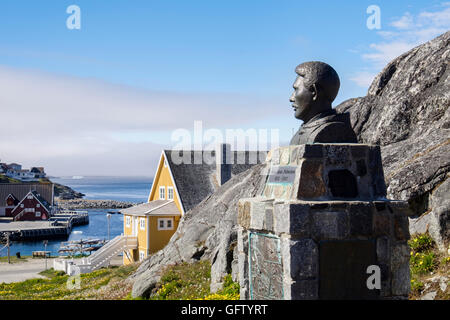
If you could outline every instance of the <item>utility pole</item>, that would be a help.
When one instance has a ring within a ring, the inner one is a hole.
[[[108,236],[108,242],[110,239],[110,222],[111,214],[108,213],[107,216],[107,220]]]
[[[8,261],[9,265],[11,263],[10,258],[10,233],[8,232],[6,233],[7,241],[7,247]]]
[[[44,240],[43,242],[44,246],[44,250],[45,266],[45,270],[47,270],[47,257],[46,250],[48,242],[48,240]]]

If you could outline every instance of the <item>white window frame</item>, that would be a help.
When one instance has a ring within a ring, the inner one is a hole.
[[[140,218],[139,222],[140,228],[140,230],[145,230],[145,224],[146,226],[145,220],[147,219],[143,218]]]
[[[41,217],[41,212],[40,211],[36,211],[35,213],[35,217]]]
[[[165,200],[165,186],[160,186],[159,189],[159,199],[161,200]]]
[[[145,251],[139,250],[139,261],[143,261],[145,258]]]
[[[24,203],[20,204],[20,208],[24,208],[24,204],[22,204]]]
[[[126,221],[125,219],[126,227],[130,227],[131,223],[131,217],[129,216],[127,216],[125,217]]]
[[[173,230],[174,228],[174,223],[173,218],[158,218],[158,222],[157,220],[158,226],[158,230]],[[168,225],[167,221],[170,221],[171,223],[171,227],[168,227]],[[161,222],[163,222],[163,227],[161,227]]]
[[[40,204],[39,203],[35,206],[38,208],[40,208]]]
[[[172,187],[167,187],[167,200],[173,200],[174,198],[174,188]]]

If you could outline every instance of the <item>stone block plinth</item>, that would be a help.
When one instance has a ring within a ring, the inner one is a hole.
[[[409,291],[409,250],[407,243],[409,237],[407,216],[409,212],[407,202],[387,200],[379,147],[356,144],[317,144],[285,147],[273,150],[267,160],[269,169],[263,193],[256,198],[240,199],[238,209],[238,247],[241,299],[376,299],[407,298]]]

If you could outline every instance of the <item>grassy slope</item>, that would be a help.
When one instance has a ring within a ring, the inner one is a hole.
[[[7,284],[0,284],[0,299],[131,299],[131,292],[132,284],[127,279],[136,269],[139,264],[135,265],[107,268],[81,275],[80,280],[80,289],[70,289],[71,284],[76,286],[77,280],[61,273],[51,270],[40,273],[49,279],[33,279],[22,282]],[[152,293],[151,300],[181,300],[194,299],[217,300],[221,299],[228,300],[239,299],[239,285],[233,282],[229,274],[224,280],[224,289],[214,295],[210,291],[210,261],[200,261],[192,264],[186,263],[170,266],[164,269],[160,281]],[[450,258],[438,252],[432,238],[427,235],[423,235],[412,238],[409,242],[411,249],[410,267],[411,271],[411,292],[410,299],[419,299],[426,292],[437,291],[436,299],[443,300],[450,300],[450,282],[445,292],[440,291],[438,282],[430,282],[430,278],[441,275],[449,277],[450,273]]]
[[[85,195],[76,191],[75,191],[69,187],[56,183],[54,183],[47,178],[43,178],[39,179],[38,183],[43,184],[48,184],[53,183],[54,185],[55,196],[57,197],[65,193],[72,193],[74,198],[81,198]],[[36,181],[25,182],[16,179],[10,178],[2,174],[0,174],[0,183],[22,183],[27,184],[36,183]]]
[[[68,300],[87,299],[114,300],[131,299],[132,283],[126,279],[137,269],[138,264],[126,266],[105,268],[93,272],[81,275],[79,279],[67,275],[60,271],[58,272],[51,269],[39,273],[48,279],[32,279],[21,282],[6,284],[0,284],[0,300]],[[239,300],[239,285],[233,282],[229,274],[224,280],[224,289],[214,294],[210,293],[210,261],[201,261],[191,264],[185,263],[167,267],[163,272],[161,279],[150,300],[190,300],[194,299],[211,300]],[[79,288],[75,287],[79,284]]]
[[[167,267],[163,272],[161,279],[150,298],[152,300],[239,300],[239,285],[233,282],[230,275],[227,275],[224,280],[224,289],[214,294],[210,292],[210,282],[211,278],[210,274],[211,266],[209,261],[201,261],[194,263],[184,263]]]
[[[10,257],[10,262],[13,263],[21,263],[26,262],[29,260],[27,259],[32,259],[32,256],[21,256],[20,260],[15,254],[11,254]],[[7,256],[4,256],[0,257],[0,262],[5,263],[9,262],[8,261],[8,257]],[[5,244],[0,244],[0,246],[4,245]],[[5,250],[6,252],[6,249]]]
[[[445,292],[441,291],[437,282],[433,282],[429,279],[439,276],[443,276],[450,277],[450,257],[447,256],[438,251],[434,242],[428,234],[413,237],[408,243],[411,249],[410,255],[411,289],[410,299],[415,300],[420,299],[425,292],[436,291],[437,293],[435,300],[450,300],[450,282],[447,283],[447,288]]]
[[[126,266],[105,268],[86,274],[82,274],[79,279],[66,275],[62,272],[56,272],[52,269],[40,273],[49,279],[32,279],[21,282],[6,284],[4,283],[0,284],[0,299],[5,300],[65,300],[88,299],[113,300],[124,299],[131,290],[132,285],[127,279],[136,269],[138,264]],[[76,288],[78,282],[80,287]]]
[[[0,183],[23,183],[20,180],[14,179],[6,176],[2,174],[0,174]]]

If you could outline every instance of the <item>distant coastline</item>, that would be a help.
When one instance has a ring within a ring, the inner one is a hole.
[[[30,183],[48,184],[52,183],[54,186],[54,199],[55,203],[59,208],[68,210],[91,209],[118,209],[127,208],[145,201],[142,197],[136,201],[128,201],[120,199],[107,199],[106,197],[103,199],[83,199],[86,195],[83,193],[75,190],[71,187],[52,181],[54,179],[62,179],[58,177],[49,177],[40,179],[36,182],[24,182],[1,175],[0,178],[0,183],[17,183],[32,184]],[[77,177],[71,179],[80,180],[84,178],[84,177]],[[146,190],[148,190],[148,186],[146,183]]]
[[[142,177],[94,176],[74,176],[65,176],[63,177],[53,178],[52,181],[61,185],[68,186],[62,197],[55,194],[58,198],[55,200],[95,200],[98,202],[90,201],[75,201],[67,202],[64,206],[70,206],[77,209],[86,206],[85,208],[123,208],[128,207],[132,204],[142,203],[147,201],[152,184],[152,177]]]
[[[80,199],[84,197],[85,195],[84,193],[78,192],[67,186],[60,184],[52,182],[54,185],[55,197],[62,200]]]

